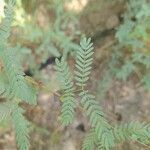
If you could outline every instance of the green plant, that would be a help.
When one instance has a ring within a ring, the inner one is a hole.
[[[25,75],[17,57],[16,56],[14,49],[8,44],[7,40],[9,36],[10,32],[11,23],[13,18],[13,9],[15,2],[15,0],[9,0],[5,10],[5,17],[2,21],[1,25],[0,26],[0,60],[1,64],[0,75],[0,98],[5,100],[2,103],[1,101],[0,106],[1,107],[0,112],[1,120],[4,119],[9,116],[11,117],[14,126],[16,137],[16,141],[19,149],[22,150],[28,150],[29,148],[28,129],[29,123],[25,118],[23,115],[24,111],[20,106],[20,102],[25,102],[31,105],[35,105],[36,103],[36,91],[25,79]]]
[[[110,150],[115,144],[115,143],[123,141],[127,139],[131,139],[139,142],[145,145],[150,143],[150,124],[143,123],[133,122],[126,124],[118,125],[114,127],[110,124],[101,108],[100,109],[99,103],[95,100],[95,96],[91,94],[87,89],[87,82],[89,79],[92,67],[93,57],[92,59],[93,51],[93,45],[90,38],[89,39],[83,38],[80,43],[80,46],[76,45],[76,62],[75,77],[73,78],[70,72],[68,64],[66,62],[66,52],[61,59],[62,60],[56,59],[56,67],[63,95],[61,97],[62,107],[60,116],[60,120],[63,126],[66,126],[72,123],[77,105],[76,97],[76,93],[80,101],[80,105],[88,116],[91,128],[84,140],[82,147],[83,150],[91,150],[95,148],[100,149],[106,150]],[[10,117],[12,121],[15,131],[16,137],[16,141],[17,145],[20,150],[29,150],[29,123],[24,116],[24,110],[21,106],[22,103],[27,103],[30,105],[36,105],[36,90],[27,80],[22,67],[20,63],[21,55],[17,54],[19,47],[13,47],[9,44],[8,39],[10,33],[11,23],[13,19],[13,8],[16,0],[9,0],[5,10],[5,17],[2,21],[0,28],[0,98],[2,101],[0,104],[0,120],[2,121],[8,117]],[[133,61],[138,61],[144,62],[147,66],[150,59],[145,59],[145,56],[139,56],[133,57]],[[67,47],[65,44],[63,48]],[[144,79],[147,80],[148,76]],[[124,70],[130,70],[129,68]],[[75,78],[75,84],[73,83]]]
[[[44,26],[46,27],[40,27],[37,23],[36,18],[29,14],[28,15],[24,12],[23,14],[24,18],[24,24],[20,25],[18,25],[19,27],[19,33],[22,33],[16,39],[17,46],[19,50],[18,53],[21,53],[22,59],[22,63],[27,65],[29,69],[35,77],[42,78],[40,70],[41,64],[42,64],[46,63],[49,58],[58,57],[58,59],[62,55],[68,56],[68,54],[74,54],[76,49],[78,45],[73,41],[76,37],[78,35],[78,31],[76,27],[77,22],[76,15],[74,14],[70,11],[65,10],[64,6],[65,4],[68,0],[54,0],[50,1],[46,1],[46,6],[42,3],[47,11],[48,15],[50,10],[54,15],[52,20],[50,17],[50,21]],[[27,1],[22,4],[26,3],[26,5],[30,5],[31,1]],[[29,45],[27,44],[25,43],[29,43]],[[34,0],[33,3],[35,2]],[[37,62],[38,59],[38,64]]]
[[[79,95],[80,101],[80,105],[84,110],[88,117],[91,125],[91,129],[85,138],[85,139],[82,146],[82,150],[94,150],[94,148],[106,150],[110,150],[118,141],[120,142],[130,138],[144,144],[149,144],[150,136],[150,132],[149,130],[150,124],[141,124],[137,122],[133,122],[128,124],[125,124],[114,127],[111,126],[109,122],[105,119],[105,115],[99,105],[97,101],[95,101],[95,96],[92,95],[86,88],[86,84],[89,79],[90,74],[92,67],[91,67],[93,60],[92,56],[94,52],[93,51],[93,45],[90,38],[89,39],[83,38],[80,43],[80,49],[76,51],[75,77],[76,89],[73,83],[67,63],[65,61],[64,57],[61,58],[61,60],[56,59],[56,68],[58,72],[58,78],[61,83],[62,95],[60,99],[61,99],[62,103],[62,110],[60,115],[60,119],[63,125],[65,126],[71,123],[72,122],[76,106],[75,94]]]
[[[121,55],[119,56],[122,63],[122,65],[117,68],[116,69],[116,77],[119,79],[126,80],[129,76],[130,75],[134,73],[137,74],[139,79],[140,79],[140,84],[141,82],[148,91],[150,83],[148,79],[150,72],[149,73],[150,67],[150,63],[149,42],[149,37],[150,23],[149,19],[150,15],[150,4],[148,1],[144,0],[130,0],[127,4],[127,9],[124,14],[124,18],[123,22],[119,27],[117,30],[116,34],[116,38],[118,39],[120,47],[119,52],[121,48],[122,50]]]

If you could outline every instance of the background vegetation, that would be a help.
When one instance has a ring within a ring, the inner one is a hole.
[[[74,96],[74,88],[69,76],[74,72],[75,68],[74,61],[77,56],[76,64],[78,69],[85,59],[81,60],[77,54],[80,52],[85,55],[79,48],[87,50],[87,62],[93,61],[91,73],[85,71],[77,70],[75,74],[77,83],[87,95],[83,96],[80,90],[75,92],[79,92],[82,99],[81,103],[85,108],[89,105],[93,104],[92,111],[103,115],[97,106],[100,106],[105,114],[108,122],[115,126],[114,133],[118,141],[126,140],[120,144],[116,144],[112,149],[125,150],[142,150],[149,149],[150,130],[149,126],[150,116],[150,49],[150,36],[149,32],[150,28],[150,2],[146,0],[70,0],[16,0],[15,5],[13,0],[7,1],[0,1],[0,18],[1,22],[0,31],[0,120],[0,149],[5,150],[15,150],[18,148],[22,150],[27,150],[30,142],[30,149],[37,150],[77,150],[81,148],[91,150],[97,142],[96,136],[93,128],[89,131],[91,124],[101,130],[97,122],[96,126],[93,121],[88,121],[79,102],[79,96]],[[66,94],[71,93],[71,99],[77,99],[76,103],[72,102],[68,102],[71,107],[67,108],[65,102],[61,110],[61,105],[66,95],[60,100],[62,94],[61,89],[65,89]],[[113,143],[111,137],[105,134],[102,144],[96,144],[97,148],[102,149],[104,145],[107,150]],[[56,73],[55,62],[57,57],[57,70],[61,70],[65,79],[63,86],[59,86]],[[92,92],[96,97],[89,101],[85,104],[84,98],[93,96],[86,93],[83,88],[89,74],[90,78],[87,84],[87,90]],[[89,120],[101,120],[103,127],[107,126],[102,118],[96,117]],[[94,54],[90,51],[91,49],[90,41],[95,46]],[[84,36],[92,38],[86,41],[83,40],[79,46],[80,41]],[[65,116],[68,108],[70,111],[69,118]],[[91,70],[91,64],[87,64],[87,70]],[[66,66],[66,60],[71,72],[71,74]],[[61,123],[65,125],[72,124],[66,127],[61,126]],[[88,58],[93,54],[93,59]],[[110,130],[111,126],[105,129]],[[147,122],[142,124],[138,122]],[[129,134],[132,140],[128,138]],[[75,114],[73,119],[72,113]],[[86,137],[84,141],[82,137]],[[82,59],[85,56],[81,55]],[[8,4],[6,8],[3,7]],[[132,121],[133,123],[127,124]],[[28,139],[28,133],[30,138]]]

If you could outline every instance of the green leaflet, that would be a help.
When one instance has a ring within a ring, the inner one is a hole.
[[[9,117],[11,113],[11,108],[9,103],[1,103],[0,106],[0,122],[6,119],[8,118],[6,117]]]
[[[35,105],[36,103],[36,90],[30,85],[26,81],[24,77],[24,75],[25,75],[21,66],[18,58],[16,57],[14,49],[10,47],[8,47],[7,43],[7,39],[10,33],[10,28],[13,17],[13,7],[15,3],[15,0],[9,0],[5,10],[5,17],[2,21],[0,28],[0,68],[0,97],[5,101],[0,104],[0,121],[1,121],[9,116],[13,119],[12,120],[14,126],[16,137],[16,142],[19,149],[20,150],[29,150],[29,146],[28,133],[29,133],[28,128],[29,123],[28,122],[24,117],[22,114],[24,112],[22,108],[21,109],[18,105],[20,101],[24,101],[29,104]]]
[[[15,57],[11,48],[9,48],[4,51],[1,51],[0,53],[0,57],[3,63],[5,72],[9,82],[9,87],[9,92],[8,92],[11,96],[12,97],[23,100],[24,101],[30,104],[36,104],[36,92],[34,88],[28,85],[28,84],[24,78],[24,72],[23,72],[20,64],[16,57]],[[8,90],[8,89],[4,89],[7,90]]]
[[[150,124],[136,122],[132,122],[127,124],[122,124],[115,127],[113,131],[114,133],[115,138],[117,141],[118,142],[123,141],[129,138],[129,137],[134,140],[138,141],[145,144],[149,144],[150,142]]]
[[[82,145],[82,150],[94,150],[95,148],[95,144],[98,142],[97,139],[94,129],[92,129],[87,133]]]
[[[85,86],[87,81],[88,81],[90,73],[91,67],[92,69],[91,65],[93,60],[92,58],[93,52],[93,46],[92,48],[93,43],[91,43],[91,39],[89,38],[90,39],[83,38],[80,43],[80,49],[77,51],[76,56],[76,65],[75,78],[77,82],[76,84],[79,86],[81,86],[83,88]]]
[[[14,126],[16,136],[16,140],[19,150],[29,150],[29,143],[28,136],[29,138],[28,132],[29,134],[28,127],[29,123],[28,122],[24,117],[22,114],[24,112],[23,109],[19,108],[19,106],[17,105],[13,105],[12,108],[12,119]]]
[[[74,77],[76,81],[76,86],[75,88],[70,74],[70,70],[63,56],[61,60],[56,59],[56,69],[59,77],[58,79],[61,84],[61,89],[63,94],[61,95],[62,105],[62,109],[60,113],[62,125],[66,125],[70,124],[73,120],[74,115],[75,111],[74,108],[76,104],[75,99],[75,94],[79,95],[78,96],[78,101],[80,101],[80,106],[85,112],[89,119],[91,125],[91,129],[87,135],[86,134],[81,150],[111,150],[115,145],[119,140],[119,142],[123,141],[127,139],[131,139],[141,142],[139,143],[149,144],[149,124],[143,124],[131,122],[132,123],[124,124],[119,126],[113,127],[109,124],[107,119],[105,119],[105,115],[98,103],[95,99],[95,96],[89,93],[86,89],[86,85],[88,80],[90,76],[90,72],[92,63],[93,48],[92,46],[91,39],[82,38],[80,44],[80,49],[77,50],[76,55],[75,72],[74,70],[75,75]],[[125,79],[128,73],[132,71],[134,62],[128,62],[127,66],[123,68],[123,72],[126,72],[126,76],[118,75]],[[111,63],[109,67],[113,66]],[[113,64],[114,66],[114,61]]]
[[[63,90],[63,93],[61,98],[62,102],[62,107],[60,116],[60,120],[62,124],[62,125],[66,126],[71,123],[72,123],[74,116],[75,110],[74,112],[75,105],[76,107],[74,96],[73,90],[74,90],[73,86],[73,82],[71,76],[68,65],[67,64],[64,60],[64,58],[63,58],[59,61],[60,60],[56,59],[56,69],[58,73],[58,77],[60,82],[61,89]]]

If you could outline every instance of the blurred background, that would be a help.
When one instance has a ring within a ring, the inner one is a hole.
[[[91,37],[95,47],[94,62],[91,76],[88,88],[96,95],[96,99],[103,108],[103,110],[107,115],[107,117],[111,124],[118,124],[137,120],[146,122],[150,122],[150,18],[150,4],[149,0],[16,0],[14,19],[12,26],[11,35],[9,39],[10,44],[15,47],[16,53],[16,57],[19,57],[25,72],[27,76],[32,77],[27,79],[40,91],[38,95],[38,106],[23,106],[28,111],[24,114],[31,123],[30,144],[31,142],[30,150],[79,150],[81,146],[82,140],[89,128],[89,124],[87,119],[80,110],[76,109],[76,115],[73,123],[68,128],[62,128],[58,119],[60,111],[60,101],[57,95],[59,88],[56,78],[56,72],[54,68],[55,62],[55,58],[59,58],[65,56],[70,65],[70,69],[74,70],[74,60],[76,51],[81,37],[86,36]],[[0,123],[0,150],[16,150],[15,138],[9,119],[4,122]],[[133,141],[128,141],[115,146],[114,150],[147,150],[147,148]],[[5,16],[3,11],[5,4],[5,0],[0,0],[0,20]]]

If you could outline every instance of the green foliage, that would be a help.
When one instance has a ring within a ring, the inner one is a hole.
[[[150,133],[149,128],[150,130],[150,124],[148,124],[142,123],[142,124],[138,122],[130,122],[132,123],[128,123],[117,126],[114,129],[114,133],[115,137],[118,142],[126,140],[130,137],[132,140],[139,141],[141,143],[145,144],[149,144],[150,142]]]
[[[82,87],[82,90],[86,84],[87,80],[88,81],[90,73],[91,67],[92,69],[91,65],[93,60],[92,56],[93,54],[93,46],[92,48],[93,43],[91,43],[91,39],[89,38],[86,42],[86,38],[83,38],[83,39],[80,43],[81,48],[77,51],[76,58],[77,56],[76,61],[76,66],[77,70],[75,72],[76,76],[75,78],[77,82],[76,84],[81,87]]]
[[[56,68],[58,72],[59,81],[61,81],[60,86],[61,84],[61,89],[63,90],[63,94],[61,98],[62,104],[63,102],[62,106],[61,115],[60,117],[61,123],[65,126],[69,124],[73,121],[74,113],[74,109],[76,104],[75,103],[73,89],[74,91],[73,84],[69,70],[69,68],[67,64],[63,58],[59,61],[60,60],[56,59],[56,63],[57,67]]]
[[[129,74],[133,72],[134,68],[134,66],[132,62],[128,60],[122,67],[121,69],[120,67],[120,69],[116,75],[117,78],[120,79],[124,80],[125,81],[129,75]]]
[[[90,39],[83,38],[80,43],[80,47],[81,47],[77,52],[76,66],[77,70],[75,72],[75,76],[77,83],[76,83],[80,88],[81,86],[81,91],[79,94],[79,95],[81,98],[81,104],[84,109],[86,112],[92,127],[93,128],[95,129],[95,134],[97,135],[97,139],[101,141],[101,144],[103,148],[107,148],[105,149],[108,150],[113,144],[113,138],[111,130],[110,132],[111,127],[107,122],[104,117],[104,113],[101,110],[98,104],[95,100],[95,97],[87,92],[85,88],[87,82],[89,78],[91,67],[93,60],[92,56],[94,52],[93,51],[93,46],[92,48],[93,43],[91,43],[91,39],[89,38]],[[84,147],[83,148],[84,150]]]
[[[13,49],[10,48],[6,48],[4,52],[3,49],[0,53],[0,57],[3,63],[4,70],[5,74],[8,78],[9,84],[9,89],[5,89],[8,91],[4,93],[6,93],[9,95],[5,95],[5,97],[16,98],[20,99],[30,104],[36,104],[36,99],[35,92],[27,83],[24,77],[25,74],[23,72],[19,62],[15,56],[14,53]]]
[[[95,130],[95,134],[97,135],[97,138],[104,149],[109,150],[110,148],[114,143],[114,139],[111,131],[111,127],[108,123],[106,119],[105,121],[104,114],[101,110],[99,105],[98,104],[95,100],[94,98],[95,98],[94,96],[89,94],[85,92],[84,92],[82,93],[81,94],[81,103],[86,112],[88,117],[89,117],[89,121],[91,124],[92,128],[96,129]]]
[[[16,137],[16,141],[18,146],[20,150],[29,150],[29,143],[28,136],[29,138],[28,132],[29,134],[28,127],[29,124],[22,114],[24,112],[22,108],[18,107],[18,105],[14,105],[14,107],[12,104],[12,119],[14,126]]]
[[[94,150],[95,148],[101,150],[110,150],[118,141],[120,142],[130,138],[144,144],[149,144],[150,131],[149,130],[149,124],[141,124],[136,122],[132,122],[128,124],[124,124],[119,126],[113,127],[111,126],[105,118],[105,115],[101,109],[97,101],[95,101],[95,97],[86,90],[86,84],[89,78],[92,62],[93,49],[90,37],[89,39],[83,38],[80,43],[80,50],[79,48],[76,54],[76,65],[75,63],[76,68],[75,75],[76,83],[77,87],[76,87],[75,91],[73,91],[73,87],[72,80],[70,80],[70,76],[69,69],[63,57],[60,62],[58,59],[56,59],[57,69],[59,76],[59,81],[62,81],[63,102],[65,105],[65,101],[68,101],[68,97],[63,96],[66,88],[67,90],[67,95],[75,95],[72,93],[77,93],[80,99],[80,103],[82,108],[83,108],[89,119],[89,121],[91,125],[91,129],[85,138],[82,146],[82,150]],[[70,113],[70,107],[72,111],[72,105],[65,107],[68,108],[65,113],[68,114]],[[61,114],[61,120],[63,120],[67,123],[66,116],[62,115],[63,113],[62,111]],[[71,123],[70,117],[68,117],[68,122]],[[72,97],[69,98],[70,100],[72,104]]]
[[[150,83],[147,77],[150,73],[149,71],[150,69],[150,60],[149,45],[147,44],[149,37],[150,23],[149,19],[150,15],[150,2],[149,2],[145,0],[130,0],[127,4],[127,11],[125,11],[124,16],[124,20],[122,24],[119,27],[116,34],[116,38],[118,39],[119,43],[122,48],[122,57],[119,58],[123,60],[122,65],[120,68],[116,69],[116,77],[120,79],[125,80],[133,73],[136,73],[139,77],[139,74],[143,74],[140,77],[141,82],[148,91]],[[126,53],[125,49],[129,49],[130,51],[128,58],[124,58],[125,53]]]
[[[62,125],[66,126],[72,123],[75,113],[75,108],[77,107],[77,103],[82,107],[88,118],[91,125],[91,129],[85,138],[82,146],[82,150],[94,150],[95,148],[101,150],[110,150],[118,142],[130,139],[137,141],[143,144],[150,144],[150,125],[145,123],[132,122],[127,124],[118,125],[114,127],[110,124],[101,108],[96,100],[94,95],[87,90],[87,83],[90,77],[93,60],[93,43],[91,43],[91,39],[83,38],[78,46],[72,41],[77,33],[73,26],[73,31],[69,34],[65,32],[69,25],[71,19],[73,19],[71,15],[65,11],[63,6],[65,1],[55,0],[53,3],[53,7],[56,17],[56,19],[48,30],[42,30],[40,27],[30,26],[26,30],[24,37],[28,39],[31,43],[35,41],[37,45],[35,55],[44,63],[50,55],[57,57],[63,56],[60,60],[56,58],[56,69],[58,73],[58,79],[60,82],[60,86],[62,91],[61,100],[62,105],[60,113],[60,120]],[[23,114],[24,112],[20,105],[21,101],[32,105],[36,105],[36,89],[30,85],[27,81],[20,62],[23,58],[22,53],[31,55],[33,51],[31,49],[17,45],[16,47],[12,48],[7,41],[10,34],[11,23],[13,19],[13,8],[16,0],[9,0],[5,10],[5,16],[0,26],[0,97],[4,102],[0,102],[0,121],[2,121],[8,117],[11,117],[14,126],[17,146],[21,150],[29,150],[29,131],[28,129],[29,123],[25,118]],[[139,65],[144,66],[144,74],[142,77],[141,82],[145,85],[146,89],[150,89],[150,78],[149,74],[150,62],[150,56],[142,52],[142,50],[147,48],[146,43],[148,36],[149,23],[148,19],[150,15],[149,8],[150,4],[143,0],[139,1],[131,0],[127,8],[127,12],[124,16],[124,23],[120,26],[116,35],[120,43],[120,47],[131,49],[130,54],[122,63],[123,64],[119,69],[115,66],[119,60],[117,60],[125,57],[122,54],[116,57],[113,54],[111,63],[108,66],[108,71],[106,71],[106,75],[103,80],[102,88],[107,88],[107,84],[110,82],[111,74],[115,73],[116,77],[125,81],[132,72],[136,72]],[[74,52],[76,55],[76,60],[75,65],[74,78],[72,78],[69,67],[66,61],[67,54]],[[33,56],[25,59],[38,69],[40,68],[35,62]],[[76,95],[78,98],[78,102],[75,99]],[[135,16],[135,21],[131,20]],[[30,32],[33,30],[34,28],[34,32]],[[63,49],[63,52],[59,51]]]
[[[1,103],[0,106],[0,122],[4,120],[9,116],[10,116],[11,112],[11,108],[9,103]]]
[[[77,16],[70,11],[65,10],[64,6],[65,4],[68,0],[55,0],[49,1],[49,0],[46,2],[42,2],[42,4],[45,8],[47,12],[48,16],[49,14],[49,10],[54,16],[43,26],[37,25],[36,17],[30,14],[28,14],[31,17],[27,17],[27,14],[24,14],[26,16],[26,20],[24,24],[22,26],[18,24],[19,28],[18,29],[21,34],[16,40],[18,40],[16,42],[22,45],[20,50],[19,48],[19,53],[25,52],[25,50],[27,50],[26,54],[22,55],[23,57],[22,59],[24,64],[28,65],[29,69],[31,69],[33,74],[34,75],[39,78],[41,78],[39,70],[41,63],[46,63],[47,60],[51,57],[57,57],[59,58],[62,54],[66,57],[70,54],[74,54],[76,49],[78,49],[78,45],[73,41],[79,33],[76,27],[77,22],[76,17]],[[30,5],[36,1],[32,0],[31,2],[29,1],[26,2],[22,1],[23,5]],[[25,43],[30,43],[35,46],[31,48]],[[26,58],[28,58],[28,61],[26,61]],[[36,63],[37,61],[38,59],[38,63]],[[27,64],[29,61],[30,63]],[[27,19],[30,18],[32,19]]]
[[[4,10],[5,14],[5,18],[3,19],[1,24],[0,25],[0,37],[1,37],[0,41],[0,45],[3,45],[6,41],[9,36],[10,32],[11,23],[13,18],[13,14],[12,11],[13,13],[13,8],[15,1],[13,0],[9,0],[9,2],[7,6]]]
[[[144,76],[141,81],[144,85],[146,90],[149,90],[150,88],[150,75],[148,74]]]
[[[1,64],[0,73],[0,98],[5,100],[4,101],[4,102],[0,104],[0,120],[2,120],[10,116],[12,119],[16,135],[16,139],[18,147],[21,150],[27,150],[29,149],[28,130],[28,123],[22,114],[23,112],[22,108],[19,105],[20,102],[23,101],[29,104],[36,104],[36,91],[32,86],[27,83],[25,79],[25,75],[15,52],[14,48],[11,48],[8,44],[7,40],[9,36],[10,32],[10,28],[13,17],[13,9],[15,2],[15,0],[9,0],[5,10],[5,17],[2,21],[1,25],[0,26],[0,39],[1,37],[0,44],[0,60]]]
[[[95,145],[97,142],[97,138],[95,132],[95,131],[96,130],[92,129],[87,133],[82,145],[82,150],[94,150],[95,149]]]

